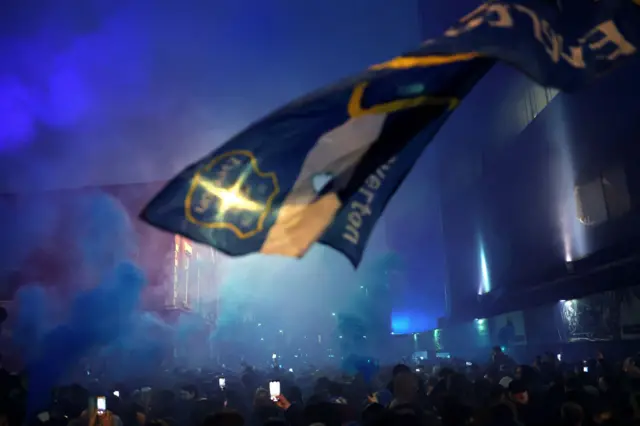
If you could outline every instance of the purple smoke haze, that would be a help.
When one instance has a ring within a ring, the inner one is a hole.
[[[70,187],[110,183],[126,183],[166,179],[256,119],[290,99],[416,44],[417,30],[398,32],[413,16],[412,8],[389,8],[383,0],[349,5],[333,5],[316,0],[306,2],[238,0],[140,2],[136,1],[72,0],[63,2],[7,0],[0,21],[0,191]]]

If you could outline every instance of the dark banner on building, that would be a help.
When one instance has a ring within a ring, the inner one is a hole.
[[[527,345],[536,346],[556,343],[597,342],[617,340],[640,340],[640,285],[596,294],[580,299],[562,300],[553,304],[536,307],[523,311],[516,311],[485,319],[476,319],[472,321],[426,332],[420,335],[420,350],[437,351],[444,351],[457,355],[472,354],[490,346],[500,346],[507,350],[514,347]]]
[[[557,302],[551,305],[545,305],[526,310],[523,313],[526,326],[526,335],[527,345],[545,345],[551,343],[557,343],[565,341],[565,335],[563,322],[561,316],[560,304]]]
[[[640,286],[628,287],[630,288],[616,290],[617,303],[619,304],[620,309],[619,313],[620,317],[621,338],[626,340],[629,339],[640,339]]]
[[[614,292],[606,292],[579,299],[573,300],[561,301],[559,305],[564,340],[568,342],[587,341],[605,341],[612,340],[617,332],[617,308],[614,307],[616,300]]]
[[[441,349],[457,353],[461,351],[467,351],[471,349],[488,348],[491,346],[490,334],[488,324],[489,320],[485,319],[476,319],[470,322],[456,324],[441,330],[436,330],[437,334],[434,333],[434,344]]]
[[[527,340],[525,328],[524,316],[522,311],[515,311],[494,317],[489,320],[489,327],[492,345],[496,346],[507,347],[517,345],[527,345]]]

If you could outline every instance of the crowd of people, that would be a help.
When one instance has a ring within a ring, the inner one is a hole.
[[[460,426],[467,425],[496,426],[544,426],[640,425],[640,394],[635,391],[640,384],[640,366],[633,357],[617,363],[599,354],[591,360],[563,364],[553,353],[537,358],[530,364],[517,364],[498,348],[494,348],[491,360],[483,366],[455,359],[439,360],[434,365],[425,360],[421,365],[399,364],[393,367],[379,367],[374,375],[360,373],[347,375],[338,371],[321,371],[311,366],[295,375],[292,371],[279,368],[260,370],[245,365],[237,374],[222,367],[212,370],[165,370],[152,377],[132,378],[125,383],[112,383],[105,376],[88,372],[82,381],[53,388],[48,406],[32,412],[29,402],[29,373],[13,373],[0,369],[0,426],[42,425],[57,426],[244,426],[282,425],[295,426],[320,425],[332,426],[347,425]],[[267,384],[276,380],[280,382],[280,392],[276,397]],[[95,399],[104,395],[103,407],[96,406]]]

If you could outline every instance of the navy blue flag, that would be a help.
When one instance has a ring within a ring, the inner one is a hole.
[[[451,111],[443,114],[416,137],[398,154],[392,157],[385,163],[378,167],[374,173],[367,177],[364,183],[354,195],[345,203],[343,208],[334,219],[333,225],[329,227],[319,242],[334,248],[344,254],[356,268],[360,262],[368,239],[377,221],[382,214],[387,204],[408,174],[426,146],[432,139],[449,116]],[[468,85],[476,82],[467,80]]]
[[[320,241],[345,254],[357,266],[370,233],[389,200],[413,166],[419,155],[462,99],[497,60],[507,62],[543,85],[569,91],[582,88],[628,57],[636,55],[640,39],[640,8],[637,0],[568,0],[561,9],[552,2],[523,0],[519,1],[489,1],[468,14],[439,38],[426,41],[419,49],[372,67],[368,71],[291,103],[254,124],[218,149],[180,173],[143,210],[141,217],[152,225],[209,245],[233,257],[256,252],[301,257],[313,243]]]

